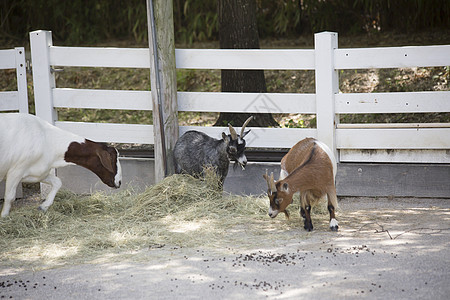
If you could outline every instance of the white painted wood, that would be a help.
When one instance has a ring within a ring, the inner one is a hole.
[[[244,49],[239,50],[233,49],[176,49],[175,51],[177,68],[188,69],[243,69],[310,70],[314,70],[314,50],[268,50],[264,49],[260,50]],[[148,48],[117,48],[95,47],[68,47],[54,46],[50,48],[50,65],[63,66],[92,67],[110,67],[133,68],[150,68]]]
[[[336,113],[356,113],[360,114],[365,113],[417,113],[440,112],[450,112],[450,91],[434,91],[430,92],[410,92],[388,93],[343,93],[335,95],[336,101]]]
[[[102,142],[131,143],[154,144],[153,133],[153,125],[97,123],[73,122],[66,122],[58,121],[54,124],[60,128],[70,131],[92,140]],[[247,147],[253,147],[276,148],[290,148],[303,138],[310,137],[317,138],[315,129],[274,128],[251,128],[251,133],[246,137]],[[223,127],[180,126],[180,135],[190,130],[195,130],[203,132],[219,140],[223,131],[229,133],[228,128]],[[241,130],[238,126],[237,130]]]
[[[27,83],[26,72],[25,49],[22,47],[16,47],[15,50],[16,75],[18,88],[18,108],[20,113],[28,113],[28,96]]]
[[[437,66],[450,65],[450,46],[403,47],[362,49],[337,49],[337,34],[324,32],[315,36],[316,50],[247,50],[203,49],[175,49],[177,68],[198,69],[290,69],[307,70],[316,69],[316,94],[224,93],[177,92],[178,110],[204,112],[212,111],[261,113],[265,112],[317,114],[317,129],[263,128],[253,128],[246,139],[248,147],[289,148],[304,137],[315,137],[327,143],[330,148],[340,149],[342,161],[357,162],[377,162],[448,163],[448,150],[450,146],[450,123],[402,124],[339,124],[335,114],[346,113],[403,113],[450,112],[450,92],[376,93],[338,94],[338,79],[336,69],[345,69]],[[98,67],[150,68],[150,58],[147,48],[126,49],[111,48],[57,47],[51,46],[51,35],[38,56],[51,55],[45,68],[49,72],[50,65]],[[50,74],[46,91],[51,89],[50,98],[38,98],[53,104],[45,107],[72,107],[104,109],[152,110],[147,101],[150,91],[114,91],[98,90],[54,89]],[[152,125],[100,124],[65,122],[56,122],[59,126],[100,141],[136,143],[154,143]],[[201,131],[220,139],[222,131],[229,132],[226,127],[180,127],[180,134],[192,129]],[[0,93],[2,99],[18,97],[16,92]],[[42,84],[39,80],[34,84],[39,95]],[[36,75],[43,68],[38,66]],[[6,65],[0,57],[0,65]]]
[[[254,127],[248,128],[245,129],[251,129],[251,131],[245,138],[247,147],[278,148],[290,148],[299,141],[307,137],[317,138],[317,133],[316,129],[303,128],[299,129],[295,128],[258,128]],[[190,130],[195,130],[203,132],[216,139],[220,139],[222,132],[229,134],[228,128],[224,127],[211,127],[189,126],[180,126],[180,136]],[[240,132],[239,126],[235,131]]]
[[[99,123],[71,122],[66,122],[58,121],[54,124],[60,128],[70,131],[95,141],[104,142],[131,143],[154,144],[153,133],[153,125],[121,124]],[[252,131],[246,138],[247,147],[282,148],[290,148],[303,138],[310,137],[317,138],[316,129],[273,128],[246,128]],[[228,128],[224,127],[179,126],[181,135],[190,130],[195,130],[203,132],[216,139],[220,139],[222,132],[229,133]],[[236,130],[240,130],[239,126]]]
[[[3,92],[0,92],[0,111],[11,111],[18,110],[19,108],[18,102],[19,103],[18,91],[7,91]]]
[[[119,48],[97,47],[70,47],[52,46],[50,49],[50,65],[61,66],[88,67],[104,67],[127,68],[149,68],[150,64],[148,48]]]
[[[443,45],[441,46],[424,46],[402,47],[390,47],[350,49],[339,49],[335,51],[335,69],[358,69],[381,68],[394,68],[417,67],[425,67],[450,66],[450,45]]]
[[[277,113],[294,113],[315,114],[315,94],[249,93],[185,92],[178,92],[178,111],[210,112],[247,112],[262,113],[266,112]],[[89,89],[56,88],[52,90],[53,96],[54,107],[63,108],[113,109],[132,110],[152,110],[151,104],[148,100],[150,92],[146,91],[107,90]]]
[[[365,129],[384,128],[382,129],[391,128],[391,129],[398,128],[411,128],[415,129],[422,128],[450,128],[450,123],[357,123],[355,124],[338,124],[337,128],[342,129]]]
[[[380,163],[450,163],[450,150],[387,150],[383,149],[377,150],[374,149],[370,150],[362,150],[340,149],[340,156],[341,162],[357,162]]]
[[[150,91],[136,91],[114,90],[82,89],[60,88],[53,89],[54,106],[62,108],[77,108],[100,109],[111,109],[134,110],[152,110],[152,106],[149,100],[150,96]]]
[[[4,91],[0,92],[0,111],[15,111],[19,110],[19,112],[24,113],[28,113],[28,96],[27,89],[26,74],[25,51],[23,47],[18,47],[14,49],[0,50],[0,69],[16,69],[17,91]]]
[[[190,69],[242,69],[289,70],[313,70],[315,65],[314,58],[314,50],[294,50],[242,49],[176,49],[176,56],[177,68]]]
[[[337,145],[338,149],[450,149],[450,128],[409,128],[383,129],[375,128],[373,129],[337,129],[336,132]]]
[[[15,57],[15,50],[13,49],[7,49],[3,50],[0,50],[0,69],[12,69],[16,68]]]
[[[335,108],[335,96],[338,92],[339,84],[339,79],[337,71],[334,68],[334,51],[338,48],[337,37],[337,33],[325,32],[315,34],[315,70],[317,118],[317,131],[318,139],[327,145],[334,154],[339,162],[339,158],[336,146],[335,129],[335,125],[340,119],[336,117]]]
[[[315,95],[311,94],[269,93],[229,93],[207,92],[178,92],[178,111],[185,111],[210,112],[226,112],[273,113],[292,113],[315,114],[316,110]]]
[[[30,41],[33,75],[34,96],[35,100],[36,115],[41,118],[52,124],[57,120],[57,115],[56,110],[53,105],[52,89],[55,88],[55,80],[54,76],[50,71],[50,62],[49,49],[52,45],[52,36],[50,31],[44,31],[40,30],[38,31],[34,31],[30,33]]]
[[[78,122],[64,122],[58,121],[54,124],[60,128],[80,135],[94,141],[101,142],[131,143],[148,144],[154,144],[153,131],[153,125],[129,124],[94,123]]]

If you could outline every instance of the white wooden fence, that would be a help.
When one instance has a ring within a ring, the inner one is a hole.
[[[4,91],[0,92],[0,111],[18,111],[22,113],[28,113],[28,102],[27,85],[26,72],[25,51],[23,47],[19,47],[12,49],[0,50],[0,69],[16,69],[17,86],[17,90],[13,91]]]
[[[413,162],[450,163],[450,123],[430,124],[339,124],[338,114],[450,112],[450,92],[372,93],[361,93],[343,94],[338,91],[338,70],[351,69],[450,66],[450,45],[437,46],[377,48],[338,49],[336,33],[323,32],[315,35],[315,49],[303,50],[235,50],[203,49],[176,49],[176,67],[183,69],[247,69],[284,70],[315,70],[316,94],[270,93],[237,93],[181,92],[177,94],[179,111],[271,113],[292,113],[317,114],[317,128],[252,128],[252,135],[247,139],[248,147],[289,148],[304,137],[315,137],[323,141],[338,153],[341,162]],[[134,110],[152,110],[150,91],[124,91],[57,88],[52,70],[53,66],[149,68],[149,49],[135,48],[61,47],[52,45],[51,31],[37,31],[30,33],[36,110],[36,114],[59,127],[75,132],[93,140],[109,142],[153,144],[153,129],[152,125],[90,123],[58,121],[56,108],[80,108]],[[180,126],[180,134],[192,128],[217,137],[227,128]]]

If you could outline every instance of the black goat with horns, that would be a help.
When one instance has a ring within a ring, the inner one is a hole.
[[[244,152],[246,144],[244,138],[251,130],[245,131],[246,126],[254,118],[251,115],[244,123],[239,134],[237,134],[234,128],[228,123],[230,134],[226,135],[224,131],[222,134],[222,139],[215,139],[201,132],[195,131],[188,131],[179,138],[174,149],[174,156],[176,173],[183,173],[195,176],[204,176],[203,172],[205,167],[211,167],[215,168],[216,172],[220,179],[222,185],[227,175],[229,167],[229,161],[233,160],[244,169],[247,163],[247,159]]]

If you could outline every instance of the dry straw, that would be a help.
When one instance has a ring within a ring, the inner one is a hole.
[[[108,255],[146,250],[155,245],[203,247],[225,247],[236,245],[243,247],[253,247],[279,239],[300,238],[288,233],[292,228],[301,232],[302,228],[298,215],[289,220],[279,217],[272,220],[267,216],[268,202],[267,197],[242,197],[224,193],[218,189],[218,179],[208,175],[206,180],[199,180],[187,175],[174,175],[138,194],[129,189],[113,195],[98,193],[89,196],[80,196],[66,191],[58,193],[54,203],[45,214],[28,206],[13,208],[9,217],[0,220],[0,261],[7,265],[12,265],[18,262],[22,264],[55,264],[84,262]],[[290,209],[298,209],[298,205]]]

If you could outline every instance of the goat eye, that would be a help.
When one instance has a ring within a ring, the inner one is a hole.
[[[230,147],[228,151],[229,151],[229,153],[233,154],[237,153],[237,149],[234,147]]]

